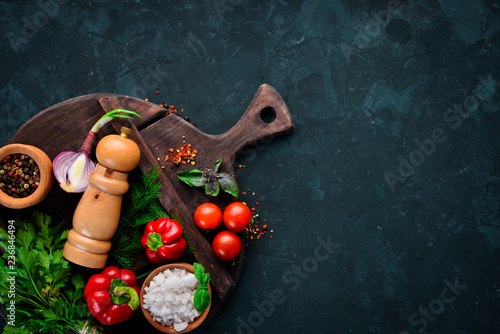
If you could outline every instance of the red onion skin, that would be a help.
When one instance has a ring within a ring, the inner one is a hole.
[[[92,145],[95,141],[97,137],[97,135],[95,132],[91,131],[90,130],[80,149],[81,150],[85,150],[90,157]]]

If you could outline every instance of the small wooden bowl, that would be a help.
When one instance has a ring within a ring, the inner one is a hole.
[[[0,148],[0,162],[6,157],[13,154],[25,154],[34,160],[39,168],[40,174],[40,183],[36,190],[29,196],[22,198],[16,198],[12,197],[0,190],[0,204],[6,207],[14,209],[20,209],[35,205],[42,201],[49,193],[53,184],[52,162],[48,156],[41,150],[31,145],[19,144],[11,144]]]
[[[178,332],[173,328],[166,326],[164,326],[157,322],[153,321],[152,317],[147,309],[143,308],[144,302],[143,297],[145,294],[145,288],[149,286],[152,279],[158,274],[168,269],[183,269],[189,272],[194,273],[194,266],[186,263],[174,263],[161,266],[154,270],[146,279],[143,284],[141,289],[140,302],[141,307],[145,317],[156,329],[165,333],[187,333],[193,330],[201,325],[206,318],[209,312],[211,306],[211,302],[208,307],[192,322],[188,324],[187,328],[182,331]],[[213,296],[212,295],[210,284],[209,283],[208,288],[212,301]]]

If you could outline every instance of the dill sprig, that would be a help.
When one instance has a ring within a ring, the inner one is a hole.
[[[126,226],[136,227],[142,225],[142,221],[137,223],[136,219],[144,215],[144,213],[150,213],[153,211],[157,214],[162,215],[166,215],[166,213],[158,204],[157,199],[160,197],[161,185],[158,181],[160,174],[159,168],[155,168],[140,176],[139,181],[133,182],[130,186],[131,190],[129,198],[129,204],[125,213],[122,215],[120,223]]]
[[[161,172],[157,167],[142,175],[136,180],[130,181],[130,191],[121,216],[118,230],[115,234],[113,242],[116,246],[115,250],[111,254],[116,260],[121,267],[136,271],[141,269],[148,264],[144,249],[140,246],[140,241],[147,223],[160,218],[170,218],[166,211],[159,204],[158,199],[161,195],[161,185],[158,181]],[[183,236],[187,243],[187,246],[183,258],[193,255],[194,250],[189,241],[189,236],[184,229]],[[179,221],[182,227],[183,223],[178,218],[171,218]]]

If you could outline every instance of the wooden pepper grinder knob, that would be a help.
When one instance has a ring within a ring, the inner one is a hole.
[[[101,139],[96,148],[96,154],[98,162],[94,171],[89,174],[89,185],[82,197],[75,211],[73,218],[73,228],[69,231],[63,251],[63,256],[70,261],[89,268],[101,268],[105,267],[111,244],[110,240],[116,231],[119,221],[123,194],[128,191],[129,185],[127,181],[128,173],[138,165],[140,158],[140,150],[136,143],[127,137],[132,130],[122,126],[120,135],[112,134]]]

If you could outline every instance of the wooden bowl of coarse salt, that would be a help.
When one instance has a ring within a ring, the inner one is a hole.
[[[140,297],[140,304],[144,315],[149,322],[157,329],[165,333],[188,333],[201,325],[206,318],[209,312],[211,304],[200,314],[194,307],[193,300],[196,289],[198,285],[198,281],[194,275],[194,266],[186,263],[174,263],[161,266],[156,269],[147,277],[142,286]],[[176,317],[176,316],[184,320],[176,323],[167,319]],[[212,300],[212,294],[210,284],[208,284],[208,290],[210,294],[210,300]],[[175,297],[185,292],[189,293],[189,298],[186,293],[179,299]],[[162,297],[156,300],[159,293]]]

